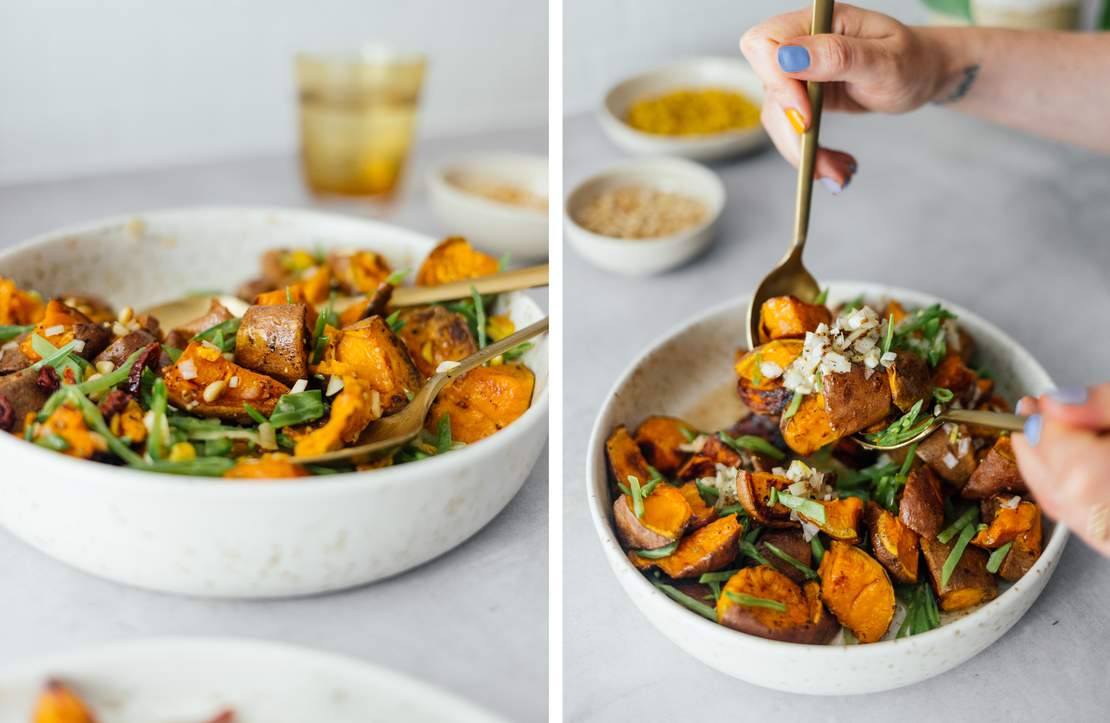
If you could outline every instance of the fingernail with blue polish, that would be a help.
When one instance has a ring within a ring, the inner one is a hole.
[[[1040,414],[1035,414],[1028,417],[1025,422],[1023,431],[1026,438],[1031,445],[1037,445],[1040,438],[1043,424],[1043,420]]]
[[[820,179],[821,184],[834,195],[842,193],[843,187],[833,179],[825,177]]]
[[[1088,393],[1086,388],[1066,387],[1046,393],[1049,397],[1058,402],[1068,405],[1079,405],[1085,403],[1088,398]]]
[[[777,56],[779,65],[783,71],[790,73],[804,71],[809,67],[811,62],[809,53],[806,48],[799,46],[792,46],[787,45],[779,47]]]

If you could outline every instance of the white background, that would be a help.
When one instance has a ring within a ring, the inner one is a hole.
[[[607,88],[621,78],[675,59],[697,55],[738,55],[738,40],[746,28],[768,17],[807,6],[807,0],[564,0],[564,66],[565,72],[564,111],[567,115],[597,108]],[[927,7],[919,0],[853,0],[853,4],[888,13],[909,24],[919,24],[928,21]],[[1085,0],[1086,16],[1089,23],[1099,0]]]
[[[348,48],[372,40],[429,53],[430,65],[425,87],[422,130],[431,135],[545,123],[547,116],[548,3],[539,0],[6,0],[0,4],[0,184],[292,151],[298,142],[292,54],[304,48]]]

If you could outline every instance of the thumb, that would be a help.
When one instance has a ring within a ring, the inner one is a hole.
[[[826,34],[811,36],[802,36],[785,41],[778,47],[777,58],[780,68],[790,76],[802,80],[825,81],[868,82],[889,74],[887,67],[887,55],[877,41],[857,38],[836,34]]]

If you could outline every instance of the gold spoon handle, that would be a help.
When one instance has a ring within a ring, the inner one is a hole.
[[[945,411],[942,415],[947,421],[984,426],[1016,432],[1022,431],[1027,417],[1015,414],[980,410],[953,410]]]
[[[413,286],[398,287],[393,291],[390,301],[390,306],[414,306],[470,297],[472,286],[479,294],[493,294],[549,285],[549,266],[545,264],[500,273],[475,279],[459,281],[430,287]]]
[[[807,86],[811,109],[811,121],[801,140],[801,149],[797,185],[794,235],[793,244],[786,257],[800,258],[807,238],[815,167],[823,102],[823,87],[821,83],[810,81]],[[810,35],[825,34],[831,32],[834,0],[814,0]]]

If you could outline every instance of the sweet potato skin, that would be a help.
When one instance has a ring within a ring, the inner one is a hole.
[[[961,440],[969,437],[967,428],[963,425],[956,425],[956,441],[952,442],[950,434],[943,426],[931,434],[919,443],[916,452],[917,457],[927,464],[939,477],[959,487],[967,482],[977,465],[973,446],[969,443],[962,443]],[[946,461],[950,453],[956,460],[956,465],[950,468]],[[960,450],[961,444],[965,444],[966,449],[962,455]]]
[[[922,466],[910,470],[899,504],[899,518],[904,525],[921,536],[931,538],[936,536],[941,530],[944,520],[944,504],[939,482],[929,467]]]
[[[705,438],[704,443],[699,451],[691,455],[678,469],[676,475],[681,480],[688,480],[714,476],[716,472],[716,465],[720,464],[729,467],[739,467],[742,463],[742,457],[736,450],[726,444],[716,435],[710,435]]]
[[[293,385],[297,380],[309,378],[308,357],[309,350],[307,322],[307,307],[303,304],[284,304],[267,306],[250,306],[245,313],[236,336],[235,360],[239,365],[272,377],[288,385]]]
[[[499,260],[474,249],[464,238],[455,236],[445,239],[432,250],[422,264],[416,276],[416,285],[432,286],[490,275],[499,272]]]
[[[942,568],[956,541],[953,540],[946,544],[933,538],[921,537],[920,542],[923,555],[938,602],[939,608],[943,611],[953,611],[965,609],[993,599],[997,596],[997,584],[994,577],[986,568],[988,553],[973,545],[968,545],[953,572],[946,586],[942,586]]]
[[[789,519],[790,510],[780,503],[771,506],[768,504],[771,487],[783,491],[792,484],[790,480],[770,473],[739,470],[737,476],[737,493],[740,503],[753,521],[768,527],[779,528],[795,527],[797,523]]]
[[[692,432],[692,426],[678,418],[666,416],[652,416],[644,420],[635,431],[634,438],[648,463],[668,477],[674,476],[680,466],[690,457],[690,453],[679,448],[686,443],[686,437],[682,432],[683,428]]]
[[[214,326],[234,318],[230,311],[220,303],[216,298],[210,300],[209,310],[205,314],[192,321],[173,330],[181,337],[183,342],[187,343],[193,337]]]
[[[32,347],[32,336],[38,335],[56,347],[60,347],[74,340],[84,341],[85,347],[77,354],[88,361],[94,358],[108,345],[112,337],[111,332],[100,324],[94,322],[77,309],[68,306],[61,301],[52,298],[47,304],[42,318],[31,332],[20,344],[20,350],[26,358],[34,363],[42,358]],[[46,334],[47,330],[53,330],[62,327],[60,332],[53,334]]]
[[[917,401],[930,398],[932,392],[931,373],[927,361],[916,353],[903,353],[898,355],[892,366],[887,369],[887,376],[893,403],[903,413],[908,412]]]
[[[884,636],[892,621],[895,610],[895,600],[893,588],[885,569],[873,558],[865,552],[850,544],[834,540],[824,556],[818,571],[821,581],[821,598],[841,624],[849,629],[861,643],[876,642]]]
[[[972,474],[961,491],[962,496],[969,499],[985,499],[1001,492],[1010,492],[1018,494],[1027,494],[1028,490],[1018,468],[1011,441],[1007,435],[997,440]]]
[[[727,568],[738,556],[738,542],[744,528],[735,515],[727,515],[697,530],[683,538],[675,552],[668,556],[654,561],[656,566],[672,579],[698,578],[702,574]]]
[[[660,483],[643,502],[643,518],[636,518],[633,501],[628,495],[621,495],[614,503],[614,518],[619,537],[628,549],[655,549],[669,545],[681,536],[693,514],[689,504],[679,490],[665,483]]]
[[[886,569],[891,576],[900,582],[913,583],[918,580],[919,560],[919,548],[918,535],[895,516],[872,501],[867,506],[867,523],[870,533],[870,540],[874,556]]]
[[[651,478],[651,474],[641,450],[624,425],[618,425],[610,434],[606,442],[606,447],[608,466],[614,487],[618,485],[628,485],[628,476],[635,476],[641,484],[645,483]]]
[[[796,559],[804,565],[812,566],[813,558],[811,544],[805,540],[800,530],[794,529],[774,529],[763,532],[756,546],[776,570],[800,585],[805,583],[806,579],[804,574],[795,567],[773,553],[768,547],[768,543]]]
[[[333,272],[341,292],[350,295],[373,293],[379,284],[387,279],[393,270],[384,257],[371,251],[360,250],[350,253],[332,252],[327,255],[327,262]]]
[[[1029,530],[1016,538],[1010,551],[1004,559],[998,573],[1001,578],[1010,582],[1014,582],[1021,578],[1033,565],[1037,560],[1042,552],[1043,538],[1043,519],[1038,509],[1033,525]]]
[[[109,361],[117,368],[124,364],[131,354],[159,340],[150,331],[141,328],[129,333],[125,336],[116,338],[103,349],[94,359],[94,363]]]
[[[966,404],[975,394],[978,377],[977,373],[969,368],[958,353],[949,353],[938,365],[934,371],[933,386],[948,389],[953,392],[955,398]]]
[[[317,373],[333,375],[358,377],[379,392],[384,417],[396,412],[408,404],[409,396],[419,390],[423,380],[405,345],[391,330],[381,317],[373,316],[343,330],[326,327],[325,334],[330,338],[322,360],[314,369]]]
[[[868,378],[866,368],[861,364],[854,364],[848,373],[826,374],[823,379],[825,405],[831,425],[838,437],[845,437],[884,420],[891,411],[892,405],[890,386],[885,376],[879,372],[873,372]]]
[[[432,376],[442,361],[458,361],[478,351],[477,344],[464,317],[441,306],[429,306],[401,310],[399,318],[404,324],[397,333],[405,344],[414,363],[425,377]]]
[[[716,607],[718,623],[744,633],[774,640],[804,644],[825,644],[834,637],[839,628],[835,620],[826,614],[820,599],[816,583],[811,583],[802,588],[778,571],[764,566],[743,568],[730,578],[723,587]],[[777,601],[786,606],[786,612],[742,605],[729,598],[728,592],[744,594]]]
[[[526,412],[530,406],[534,390],[535,378],[533,372],[523,365],[516,363],[476,368],[453,381],[441,391],[431,409],[426,426],[433,432],[444,415],[450,415],[453,440],[469,444],[485,438],[510,425]]]
[[[50,395],[36,383],[40,372],[27,368],[0,378],[0,394],[12,407],[14,427],[10,430],[18,436],[25,431],[25,421],[29,413],[37,413],[45,403]]]
[[[823,305],[811,304],[792,296],[778,296],[765,300],[760,310],[760,338],[762,342],[788,338],[803,338],[807,332],[815,331],[821,323],[832,324],[832,315],[828,308]]]
[[[165,369],[163,375],[169,399],[178,408],[200,416],[211,417],[248,424],[252,419],[243,406],[246,402],[267,417],[272,413],[279,398],[290,391],[289,387],[276,380],[245,368],[223,358],[218,350],[206,347],[197,342],[191,342],[175,364]],[[213,402],[203,401],[203,392],[209,384],[217,381],[228,383],[222,394]],[[197,376],[187,380],[182,372],[182,364],[192,362]],[[234,389],[229,384],[231,377],[238,377],[238,384]]]
[[[738,379],[738,394],[746,406],[758,415],[774,417],[779,417],[790,401],[792,393],[783,386],[781,375],[772,379],[763,375],[759,368],[761,363],[773,363],[785,370],[801,353],[804,343],[799,339],[780,339],[761,345],[751,352],[739,352],[735,368]]]
[[[695,482],[689,481],[679,487],[679,490],[690,504],[693,515],[688,525],[689,529],[698,529],[718,519],[716,508],[706,504],[701,495]]]

